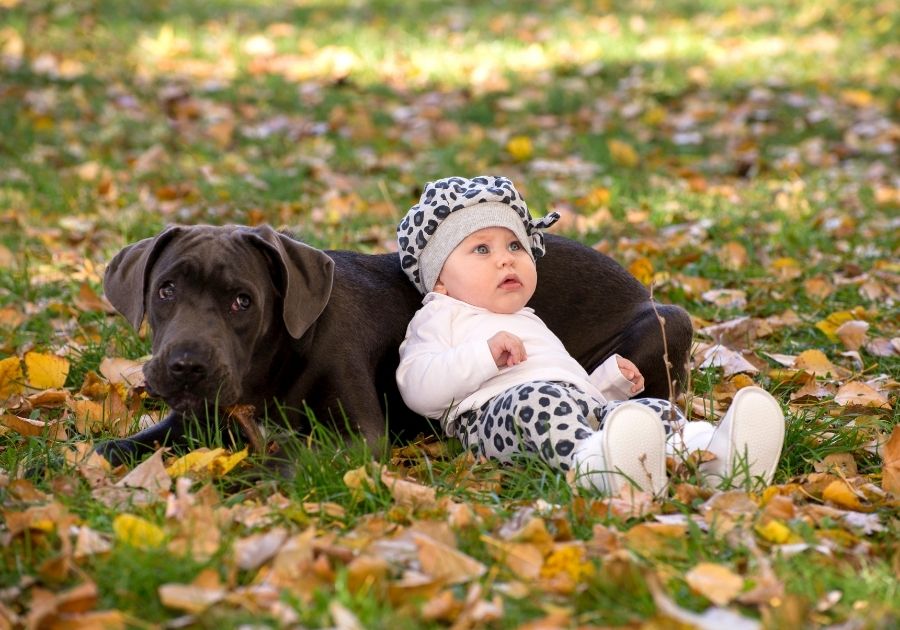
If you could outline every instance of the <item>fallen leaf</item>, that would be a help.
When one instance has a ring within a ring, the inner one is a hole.
[[[241,538],[235,541],[232,550],[237,568],[247,571],[253,571],[272,559],[287,539],[288,531],[282,527],[275,527],[267,531]]]
[[[861,320],[850,320],[840,325],[835,331],[835,335],[848,350],[857,350],[865,344],[867,332],[870,326],[869,323]]]
[[[125,513],[117,515],[113,521],[112,527],[117,540],[134,547],[145,549],[160,547],[164,541],[166,535],[161,528],[147,520],[132,514]]]
[[[805,370],[812,373],[818,377],[845,378],[851,374],[848,370],[835,366],[820,349],[811,349],[805,351],[798,355],[794,363],[793,367]]]
[[[847,482],[842,480],[835,480],[828,484],[825,488],[822,495],[824,500],[829,501],[841,507],[848,509],[857,511],[863,509],[860,498]]]
[[[224,599],[228,592],[222,588],[211,588],[187,584],[170,584],[162,584],[158,589],[159,601],[167,607],[193,614],[201,613],[214,604]]]
[[[746,247],[741,243],[734,241],[729,241],[720,247],[717,251],[717,256],[719,260],[725,268],[736,271],[744,268],[748,262],[748,253]]]
[[[891,406],[886,396],[877,391],[868,385],[857,381],[853,381],[845,384],[840,387],[835,395],[835,402],[840,405],[845,406],[858,406],[891,409]]]
[[[625,533],[624,540],[628,547],[639,553],[650,556],[666,552],[681,545],[687,529],[686,525],[648,522],[639,524],[633,527]]]
[[[510,138],[506,146],[507,151],[515,161],[527,161],[533,156],[534,150],[532,141],[529,137],[520,135]]]
[[[534,580],[539,577],[543,566],[544,557],[539,547],[530,543],[517,543],[504,541],[487,536],[482,536],[481,540],[487,545],[488,551],[495,560],[506,565],[515,577],[525,580]]]
[[[173,481],[161,462],[165,450],[159,449],[142,462],[114,485],[118,487],[142,489],[159,496],[170,490]]]
[[[883,464],[882,479],[882,487],[886,492],[890,492],[896,497],[900,497],[900,425],[895,425],[888,440],[883,445],[881,452]]]
[[[123,383],[131,387],[145,386],[145,378],[143,372],[143,367],[147,360],[133,360],[121,358],[112,358],[106,357],[101,362],[99,368],[100,373],[111,383]]]
[[[792,531],[783,523],[776,519],[772,519],[764,524],[757,524],[754,529],[761,537],[769,542],[777,544],[785,544],[792,538]]]
[[[641,256],[628,265],[628,271],[639,281],[646,286],[650,286],[653,281],[654,275],[654,271],[652,263],[648,258]]]
[[[423,508],[430,508],[436,506],[436,493],[435,488],[412,481],[400,478],[382,470],[381,479],[390,492],[394,500],[398,505],[414,509]]]
[[[738,596],[743,588],[744,579],[723,565],[706,562],[701,562],[685,574],[685,579],[691,589],[710,600],[714,605],[723,606],[728,604]]]
[[[864,309],[858,307],[851,311],[840,311],[829,314],[826,318],[816,323],[816,327],[824,333],[830,341],[835,342],[840,341],[836,331],[843,325],[851,321],[857,320],[860,315],[865,313]]]
[[[66,358],[55,355],[36,352],[27,352],[24,357],[25,370],[27,375],[27,386],[37,389],[58,389],[64,386],[69,370],[69,362]]]
[[[726,377],[741,373],[758,373],[759,369],[751,363],[740,353],[720,344],[716,344],[701,352],[702,360],[698,367],[703,368],[717,367],[722,369],[723,373]]]
[[[418,556],[420,565],[425,573],[436,579],[449,584],[456,584],[466,582],[478,578],[486,572],[485,565],[471,557],[451,547],[422,534],[413,533],[412,537],[418,549]]]
[[[609,139],[607,145],[612,160],[615,164],[629,168],[633,168],[638,165],[640,158],[636,150],[627,142],[617,139]]]
[[[13,414],[5,413],[0,416],[0,426],[5,426],[17,432],[22,435],[36,437],[44,436],[52,440],[63,441],[67,439],[66,425],[64,421],[53,420],[49,421],[36,420],[20,417]]]
[[[833,453],[825,456],[820,462],[814,462],[814,469],[819,472],[838,473],[846,478],[855,477],[858,473],[856,461],[852,453]]]
[[[742,290],[722,289],[705,291],[701,296],[706,301],[712,303],[721,308],[737,309],[741,309],[747,306],[746,292]]]
[[[15,394],[24,392],[24,374],[22,370],[20,358],[13,356],[0,361],[0,402]]]

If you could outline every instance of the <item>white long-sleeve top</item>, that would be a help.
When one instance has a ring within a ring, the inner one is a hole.
[[[601,402],[629,398],[632,383],[619,371],[615,354],[590,374],[568,353],[562,343],[529,307],[512,314],[498,314],[434,292],[425,295],[422,308],[415,314],[408,327],[405,339],[400,348],[400,361],[396,376],[400,392],[408,408],[426,417],[442,420],[444,430],[451,435],[455,434],[457,416],[467,411],[480,408],[484,403],[511,387],[533,381],[560,381],[570,383]],[[520,337],[526,350],[527,359],[516,366],[497,368],[487,340],[499,331],[506,331]]]

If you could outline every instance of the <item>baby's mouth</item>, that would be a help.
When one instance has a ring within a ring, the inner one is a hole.
[[[505,277],[502,281],[498,287],[509,290],[518,288],[523,285],[516,275],[510,275]]]

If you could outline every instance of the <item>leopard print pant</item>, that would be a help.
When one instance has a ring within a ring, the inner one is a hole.
[[[536,454],[546,463],[556,470],[569,471],[574,465],[573,455],[580,442],[602,428],[607,414],[626,401],[600,402],[568,383],[548,381],[526,383],[511,388],[491,399],[478,409],[463,413],[457,418],[457,436],[465,447],[477,455],[503,463],[511,463],[515,457],[528,453]],[[651,398],[633,399],[655,411],[664,425],[667,438],[680,429],[686,421],[682,412],[665,400]]]

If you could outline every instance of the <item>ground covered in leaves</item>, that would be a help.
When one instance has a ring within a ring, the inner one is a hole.
[[[894,3],[827,0],[782,3],[609,1],[495,3],[285,2],[86,0],[0,0],[0,628],[230,627],[391,628],[790,627],[889,628],[898,625],[900,438],[898,424],[900,245],[898,15]],[[320,426],[312,436],[284,436],[276,453],[224,449],[222,434],[201,434],[190,452],[158,452],[141,463],[114,469],[91,451],[95,442],[155,421],[163,409],[141,387],[140,366],[150,348],[100,297],[103,266],[119,248],[172,222],[286,225],[312,245],[380,252],[393,250],[393,227],[429,179],[486,172],[506,174],[522,189],[536,215],[554,209],[564,216],[554,229],[611,254],[664,300],[687,307],[697,330],[690,389],[680,402],[696,418],[718,418],[739,388],[759,383],[782,401],[788,422],[784,456],[771,487],[708,488],[697,482],[693,461],[670,462],[671,485],[665,497],[586,495],[536,463],[512,470],[470,460],[453,441],[400,445],[381,462]]]

